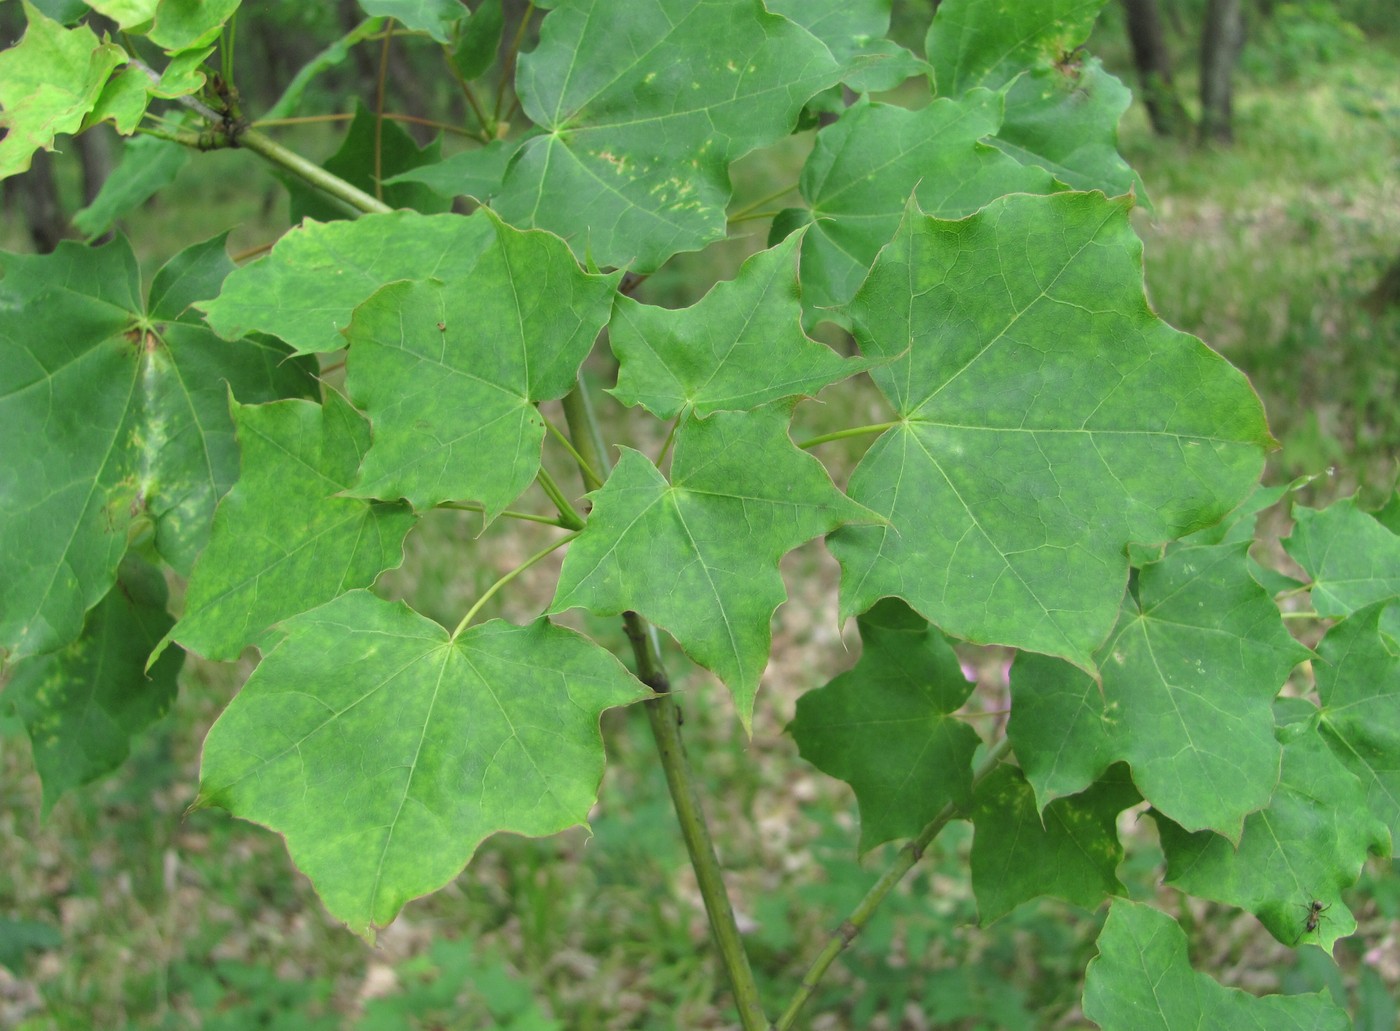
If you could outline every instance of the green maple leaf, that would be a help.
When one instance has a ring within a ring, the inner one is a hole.
[[[1058,185],[1042,170],[1026,167],[985,142],[1001,125],[1002,97],[981,89],[955,100],[943,97],[916,111],[862,100],[844,111],[838,120],[818,133],[816,143],[803,168],[798,186],[811,211],[805,216],[813,222],[802,245],[803,301],[811,308],[846,304],[855,294],[879,251],[897,230],[912,193],[924,213],[952,219],[972,213],[997,197],[1016,192],[1049,193]]]
[[[1335,940],[1353,934],[1356,924],[1340,893],[1355,882],[1370,852],[1389,854],[1390,837],[1384,825],[1367,811],[1363,786],[1328,749],[1309,718],[1317,711],[1303,699],[1280,699],[1280,709],[1295,721],[1279,731],[1285,745],[1281,777],[1267,808],[1248,816],[1238,844],[1208,831],[1191,834],[1155,812],[1167,865],[1167,881],[1198,897],[1207,898],[1251,910],[1279,941],[1291,946],[1305,940],[1316,943],[1330,953]],[[1307,931],[1308,909],[1314,899],[1326,906],[1327,916],[1312,933]]]
[[[402,282],[384,287],[356,309],[347,336],[351,344],[347,375],[349,396],[370,416],[375,435],[352,491],[359,496],[407,500],[419,509],[452,499],[481,501],[489,523],[537,476],[545,427],[535,403],[562,397],[576,386],[578,370],[608,318],[620,272],[611,276],[585,275],[559,238],[542,232],[518,233],[483,210],[476,217],[497,229],[496,245],[483,250],[469,273],[461,280]]]
[[[1143,183],[1118,152],[1117,125],[1132,101],[1132,92],[1094,57],[1043,66],[1032,70],[1006,89],[1005,119],[992,144],[1024,165],[1041,167],[1075,190],[1100,190],[1111,195],[1133,191],[1139,203],[1151,210]]]
[[[602,710],[638,700],[648,693],[610,654],[581,636],[543,620],[521,627],[494,620],[454,635],[402,604],[387,603],[364,591],[354,591],[282,623],[283,641],[273,648],[211,730],[204,745],[199,805],[215,805],[283,834],[294,862],[312,881],[329,911],[363,937],[390,922],[406,902],[444,886],[461,872],[482,840],[499,831],[542,837],[586,821],[606,760],[598,726]]]
[[[1171,549],[1163,560],[1143,568],[1116,629],[1094,658],[1103,676],[1101,685],[1066,663],[1035,656],[1020,656],[1012,672],[1013,710],[1008,730],[1019,760],[1041,801],[1082,790],[1115,761],[1128,761],[1138,790],[1157,808],[1193,831],[1208,828],[1237,841],[1246,815],[1267,806],[1278,779],[1282,749],[1275,737],[1272,701],[1294,665],[1311,654],[1286,633],[1276,607],[1249,574],[1245,561],[1248,543]]]
[[[127,60],[124,50],[114,43],[102,43],[86,25],[69,30],[24,0],[23,9],[29,26],[19,43],[0,53],[0,179],[28,170],[33,153],[40,149],[51,150],[56,135],[78,132],[89,113],[94,109],[112,73]]]
[[[630,4],[566,0],[544,17],[538,48],[520,58],[516,84],[525,113],[543,131],[525,140],[492,204],[508,222],[552,229],[600,265],[653,270],[674,253],[698,249],[725,235],[729,164],[744,154],[788,135],[807,99],[840,80],[842,70],[826,45],[790,20],[769,13],[758,0],[639,0]]]
[[[641,304],[623,295],[617,298],[609,328],[611,345],[621,367],[614,393],[624,404],[643,406],[660,418],[672,419],[688,407],[702,417],[723,410],[748,410],[785,397],[815,394],[822,387],[867,368],[868,362],[841,359],[834,351],[808,338],[802,331],[796,254],[802,236],[797,233],[776,246],[747,259],[734,280],[717,284],[698,303],[679,311]]]
[[[1393,840],[1400,840],[1400,689],[1400,649],[1394,637],[1384,633],[1385,617],[1399,615],[1400,605],[1384,602],[1360,610],[1329,631],[1317,648],[1322,660],[1314,668],[1318,694],[1323,706],[1320,721],[1321,732],[1340,762],[1364,784],[1369,811],[1388,825]]]
[[[1400,596],[1400,537],[1370,514],[1356,507],[1354,499],[1347,498],[1336,502],[1320,511],[1296,505],[1293,510],[1295,525],[1291,535],[1283,541],[1284,549],[1312,577],[1311,596],[1315,611],[1322,616],[1333,617],[1346,616],[1366,606]]]
[[[642,454],[627,449],[604,486],[590,496],[594,507],[586,528],[571,545],[563,566],[551,613],[579,606],[604,616],[635,610],[668,631],[692,659],[717,674],[731,690],[745,728],[751,725],[753,703],[771,644],[771,614],[787,598],[777,564],[784,553],[848,520],[870,518],[869,513],[842,495],[817,460],[797,449],[786,434],[790,405],[778,402],[750,413],[718,413],[703,421],[690,417],[679,431],[669,482]]]
[[[130,743],[166,713],[175,699],[183,655],[177,651],[162,656],[147,673],[147,659],[153,647],[174,621],[166,612],[167,591],[163,575],[153,567],[131,559],[124,561],[117,584],[88,614],[81,636],[60,650],[19,663],[4,692],[30,734],[35,764],[43,785],[43,813],[47,815],[63,792],[90,782],[122,765],[129,753]]]
[[[1037,807],[1034,790],[1019,770],[1004,763],[987,776],[977,788],[972,814],[975,836],[970,859],[973,889],[977,899],[980,921],[984,926],[1028,900],[1047,894],[1087,909],[1095,909],[1106,896],[1122,894],[1125,890],[1115,873],[1125,854],[1117,833],[1117,814],[1141,800],[1124,770],[1112,771],[1083,793],[1051,802],[1042,813]]]
[[[1325,989],[1313,994],[1256,997],[1238,989],[1228,988],[1190,968],[1186,937],[1174,920],[1149,906],[1124,899],[1114,899],[1098,942],[1098,953],[1087,968],[1082,1009],[1086,1017],[1105,1029],[1131,1028],[1135,1031],[1198,1031],[1203,1028],[1255,1029],[1259,1031],[1348,1031],[1352,1026],[1345,1012],[1336,1005]]]
[[[285,234],[266,257],[232,272],[218,298],[202,306],[214,331],[231,340],[257,330],[278,336],[299,352],[332,352],[346,345],[343,333],[355,308],[384,285],[402,280],[435,278],[450,283],[468,276],[482,254],[497,242],[496,228],[487,216],[424,215],[407,210],[329,223],[307,222]]]
[[[217,509],[210,541],[194,569],[186,596],[184,615],[169,637],[210,659],[234,660],[247,645],[263,642],[269,627],[283,619],[326,602],[347,590],[368,586],[385,570],[401,563],[403,541],[416,519],[407,508],[343,496],[369,446],[369,426],[339,395],[330,391],[323,406],[300,400],[233,406],[242,454],[242,475]]]
[[[228,391],[249,402],[310,393],[317,388],[303,362],[288,362],[285,350],[273,343],[245,340],[230,344],[216,338],[188,308],[193,293],[208,298],[230,266],[220,238],[190,247],[165,265],[143,304],[135,258],[124,238],[96,250],[68,243],[46,256],[0,255],[0,303],[8,312],[0,327],[0,379],[7,391],[0,399],[0,434],[27,445],[0,450],[0,535],[27,545],[0,551],[0,648],[17,657],[54,650],[78,637],[87,610],[109,592],[130,536],[152,528],[157,551],[178,571],[187,573],[207,538],[215,504],[237,476],[237,454],[228,407]]]
[[[926,56],[933,69],[939,95],[956,96],[976,87],[997,89],[1016,78],[1027,68],[1059,61],[1087,38],[1099,12],[1108,0],[1024,0],[1009,6],[1002,0],[944,0],[939,6],[925,41]]]
[[[1218,522],[1251,491],[1270,443],[1260,403],[1244,377],[1198,340],[1170,328],[1151,312],[1143,295],[1140,245],[1128,225],[1129,202],[1091,194],[1007,197],[958,222],[909,213],[848,309],[865,355],[890,360],[870,373],[901,419],[865,455],[847,487],[852,497],[888,519],[887,525],[843,527],[829,542],[843,568],[841,613],[861,612],[883,596],[898,596],[954,636],[1061,656],[1094,671],[1093,652],[1114,624],[1128,572],[1128,542],[1162,542]]]
[[[999,0],[951,0],[940,6],[925,40],[939,95],[957,97],[977,87],[1001,91],[1005,97],[1005,120],[992,143],[1022,163],[1040,166],[1074,189],[1099,189],[1112,194],[1135,190],[1140,198],[1146,197],[1140,180],[1117,152],[1117,123],[1132,100],[1130,91],[1095,59],[1080,59],[1076,48],[1086,39],[1105,0],[1026,0],[1009,8]]]
[[[893,89],[912,75],[929,73],[927,65],[892,40],[885,38],[890,26],[891,0],[766,0],[767,9],[800,24],[827,46],[836,60],[846,69],[843,80],[851,89],[860,92],[879,92]]]
[[[856,793],[861,815],[861,851],[894,839],[914,837],[947,805],[970,801],[972,781],[971,761],[980,739],[972,728],[952,714],[965,703],[974,686],[963,676],[958,659],[942,634],[902,603],[889,599],[861,616],[858,621],[863,645],[858,665],[798,699],[796,715],[789,727],[802,757],[827,774],[849,783]]]

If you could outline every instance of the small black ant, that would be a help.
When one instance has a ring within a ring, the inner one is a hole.
[[[1331,905],[1325,905],[1319,900],[1313,899],[1305,907],[1307,914],[1304,928],[1295,939],[1293,945],[1296,946],[1304,935],[1316,932],[1322,919],[1322,915],[1329,909]]]

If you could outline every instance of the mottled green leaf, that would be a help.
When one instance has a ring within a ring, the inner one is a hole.
[[[626,449],[604,487],[590,495],[594,506],[585,531],[569,546],[551,613],[579,606],[602,616],[635,610],[668,631],[692,659],[716,673],[732,691],[744,726],[751,726],[753,703],[770,648],[772,612],[787,598],[777,564],[784,553],[846,521],[870,516],[838,491],[818,461],[794,447],[786,432],[791,407],[780,402],[749,413],[718,413],[703,421],[690,416],[679,431],[669,482],[642,454]]]
[[[193,570],[186,598],[184,615],[170,636],[186,647],[210,659],[235,659],[246,646],[263,642],[271,625],[353,589],[371,585],[380,573],[401,563],[403,541],[416,519],[404,506],[378,504],[343,495],[369,445],[369,426],[338,394],[330,391],[323,407],[301,400],[233,406],[242,454],[242,475],[218,507],[210,541]]]
[[[434,40],[440,43],[447,43],[453,24],[467,12],[461,0],[359,0],[359,5],[368,15],[392,17],[410,30],[425,32]]]
[[[299,352],[333,351],[346,345],[343,333],[355,308],[383,285],[401,280],[435,278],[451,284],[469,275],[483,254],[497,243],[498,232],[487,216],[424,215],[405,211],[361,217],[353,222],[306,223],[284,235],[266,258],[245,266],[230,275],[220,296],[204,306],[212,329],[230,340],[258,330],[276,335]]]
[[[1081,791],[1115,761],[1127,761],[1142,796],[1177,822],[1195,830],[1210,828],[1237,841],[1246,815],[1267,805],[1278,779],[1281,750],[1274,733],[1272,702],[1293,666],[1310,654],[1284,630],[1277,608],[1250,575],[1245,562],[1248,543],[1171,549],[1164,560],[1143,568],[1114,632],[1094,658],[1103,676],[1101,685],[1066,663],[1037,656],[1021,655],[1012,670],[1013,710],[1008,730],[1019,760],[1043,805],[1052,798]]]
[[[483,249],[474,267],[460,280],[391,283],[356,309],[349,331],[348,393],[373,423],[375,437],[352,490],[357,496],[407,500],[419,509],[447,500],[476,500],[484,504],[486,522],[491,521],[532,482],[538,471],[545,425],[535,403],[562,397],[575,386],[579,368],[608,317],[618,277],[584,274],[559,238],[541,232],[519,233],[483,211],[476,216],[496,229],[495,246]]]
[[[85,24],[69,30],[25,1],[22,5],[29,25],[19,43],[0,53],[0,179],[28,170],[33,152],[51,149],[56,135],[78,132],[90,111],[96,106],[113,71],[126,62],[125,51],[113,43],[102,43]]]
[[[1314,664],[1316,687],[1323,706],[1320,723],[1322,734],[1341,763],[1364,784],[1369,811],[1387,824],[1393,841],[1400,841],[1400,647],[1383,633],[1383,616],[1400,608],[1396,603],[1380,603],[1358,611],[1328,632],[1318,647],[1322,661]]]
[[[1247,817],[1238,845],[1208,830],[1192,834],[1156,813],[1161,843],[1167,859],[1167,881],[1192,894],[1252,911],[1278,940],[1289,945],[1312,941],[1330,953],[1335,940],[1355,932],[1355,921],[1339,893],[1356,881],[1369,852],[1388,853],[1389,837],[1383,824],[1366,811],[1364,788],[1330,751],[1310,721],[1305,719],[1280,729],[1284,750],[1281,777],[1268,807]],[[1313,932],[1306,929],[1311,900],[1323,902],[1328,912]],[[1306,700],[1281,700],[1281,708],[1316,712]]]
[[[896,232],[912,193],[924,213],[946,218],[963,217],[1008,192],[1048,193],[1057,188],[1050,176],[1038,169],[1025,167],[985,142],[1000,126],[1003,102],[999,94],[978,89],[957,100],[939,99],[918,110],[862,101],[847,109],[836,122],[821,131],[801,173],[800,188],[814,222],[802,247],[803,301],[811,308],[844,304],[854,296],[879,251]]]
[[[825,44],[843,68],[843,81],[856,91],[867,92],[890,90],[911,76],[928,72],[928,66],[892,40],[884,38],[889,29],[892,0],[767,0],[766,7],[775,14],[780,14],[801,25]]]
[[[1128,570],[1127,543],[1164,541],[1216,523],[1251,492],[1270,442],[1259,401],[1243,376],[1198,340],[1172,329],[1152,313],[1143,294],[1140,244],[1128,226],[1128,202],[1091,194],[1007,197],[960,221],[942,221],[911,210],[848,309],[864,354],[890,360],[870,373],[901,418],[866,454],[849,483],[851,497],[889,519],[888,525],[843,527],[830,542],[843,567],[841,612],[861,612],[883,596],[898,596],[954,636],[1061,656],[1094,671],[1093,653],[1115,622]]]
[[[1004,0],[942,0],[927,34],[925,49],[929,63],[933,66],[937,91],[941,96],[956,96],[978,86],[996,90],[1017,77],[1028,67],[1058,63],[1087,38],[1097,16],[1107,0],[1019,0],[1011,5]]]
[[[1094,909],[1107,897],[1125,892],[1115,873],[1125,854],[1117,832],[1117,814],[1141,800],[1124,769],[1112,771],[1082,794],[1055,800],[1040,812],[1033,790],[1019,769],[1003,763],[987,776],[978,787],[971,812],[975,833],[970,862],[973,886],[982,925],[988,924],[1024,902],[1040,896],[1053,896],[1087,909]]]
[[[544,132],[525,141],[493,205],[508,222],[552,229],[600,265],[652,270],[676,252],[696,250],[725,235],[729,163],[790,133],[806,100],[840,79],[840,68],[825,45],[795,23],[766,11],[760,0],[640,0],[624,4],[593,0],[566,0],[544,17],[538,48],[520,59],[516,83],[525,113]]]
[[[1314,608],[1319,615],[1333,617],[1346,616],[1365,606],[1400,596],[1400,536],[1388,529],[1373,516],[1356,507],[1354,499],[1342,499],[1319,511],[1300,506],[1293,508],[1295,524],[1292,534],[1283,541],[1284,549],[1312,578],[1311,596]]]
[[[388,924],[407,901],[440,888],[458,875],[486,836],[503,831],[541,837],[584,822],[593,803],[606,760],[597,722],[603,709],[636,701],[648,692],[608,653],[581,636],[541,620],[523,628],[495,620],[454,635],[408,608],[357,590],[281,625],[285,637],[266,657],[211,730],[204,747],[199,800],[283,833],[294,863],[311,879],[329,911],[363,937]]]
[[[1024,165],[1041,167],[1071,188],[1119,194],[1135,190],[1140,201],[1146,202],[1141,182],[1117,152],[1117,124],[1132,99],[1129,90],[1095,59],[1080,57],[1076,48],[1086,39],[1105,0],[1028,0],[1008,7],[1002,0],[950,0],[940,6],[929,31],[927,50],[940,96],[958,96],[975,87],[1004,91],[1006,97],[1005,120],[993,143]]]
[[[191,149],[173,142],[143,135],[123,141],[122,156],[91,203],[74,214],[73,223],[90,241],[110,230],[116,220],[136,209],[151,197],[172,183],[189,160]]]
[[[869,363],[845,359],[803,334],[796,256],[801,237],[795,234],[775,247],[749,257],[734,280],[717,284],[698,303],[679,311],[644,305],[625,296],[617,297],[608,335],[621,369],[614,393],[625,405],[642,405],[660,418],[671,419],[688,407],[703,416],[722,410],[748,410],[785,397],[814,394],[825,385],[863,370]]]
[[[124,238],[96,250],[67,243],[48,256],[0,255],[0,384],[0,436],[26,444],[0,450],[0,539],[26,541],[26,547],[0,549],[0,647],[16,658],[57,649],[78,636],[85,612],[109,591],[130,536],[153,526],[157,550],[176,570],[187,573],[207,537],[215,503],[236,477],[237,457],[227,399],[228,390],[249,401],[311,393],[317,387],[302,362],[288,362],[285,350],[267,343],[220,341],[190,314],[175,320],[169,314],[177,272],[208,258],[209,243],[194,245],[198,260],[183,255],[171,260],[176,272],[161,275],[160,322],[140,300],[136,260]]]
[[[130,741],[163,716],[174,701],[183,654],[175,650],[166,654],[146,672],[148,654],[174,621],[165,611],[167,593],[163,575],[155,568],[130,559],[124,563],[117,583],[102,601],[89,612],[81,636],[60,650],[19,663],[3,695],[15,708],[27,728],[43,789],[43,810],[46,816],[63,792],[84,785],[119,767],[128,758]]]
[[[387,120],[377,127],[375,115],[361,103],[357,103],[355,115],[337,151],[322,164],[326,170],[371,195],[376,195],[375,175],[377,170],[384,181],[381,199],[391,207],[412,209],[425,214],[441,213],[450,209],[450,200],[414,182],[389,182],[396,174],[435,163],[440,157],[440,141],[435,140],[422,149],[397,122]],[[288,176],[285,180],[290,196],[290,222],[299,222],[306,218],[331,222],[348,216],[348,212],[322,192],[311,187],[300,179]]]
[[[1028,72],[1007,90],[1005,120],[992,143],[1024,165],[1041,167],[1075,190],[1100,190],[1111,195],[1134,191],[1138,202],[1146,205],[1146,192],[1139,178],[1118,153],[1117,125],[1132,101],[1131,91],[1094,58],[1054,63]]]
[[[1351,1022],[1324,989],[1314,994],[1256,997],[1238,989],[1228,988],[1190,968],[1186,936],[1172,919],[1147,905],[1115,898],[1098,941],[1098,954],[1088,965],[1083,1001],[1084,1015],[1106,1031],[1200,1031],[1205,1028],[1239,1031],[1350,1031]]]
[[[848,782],[855,791],[860,808],[862,852],[893,839],[915,837],[947,804],[963,805],[971,799],[972,757],[980,742],[972,728],[952,714],[965,703],[974,686],[964,678],[958,659],[942,634],[902,603],[891,598],[859,617],[863,646],[856,667],[799,698],[795,717],[789,728],[803,758],[831,776]]]

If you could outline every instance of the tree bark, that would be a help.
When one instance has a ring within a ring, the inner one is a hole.
[[[1241,0],[1208,0],[1202,36],[1201,63],[1201,107],[1200,136],[1202,140],[1228,143],[1233,141],[1232,114],[1232,79],[1234,67],[1244,41],[1245,30]]]
[[[29,171],[9,181],[13,186],[24,215],[31,240],[37,252],[42,254],[54,251],[59,242],[70,235],[67,219],[64,213],[53,172],[53,160],[50,152],[39,150],[33,154]]]
[[[1175,137],[1186,135],[1190,127],[1190,119],[1174,87],[1171,62],[1157,0],[1123,0],[1127,16],[1127,29],[1145,105],[1154,131],[1158,136]]]

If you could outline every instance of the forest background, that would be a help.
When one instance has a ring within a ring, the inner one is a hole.
[[[64,797],[45,820],[23,725],[0,705],[0,1025],[25,1028],[466,1027],[727,1027],[724,986],[680,840],[652,830],[669,822],[669,801],[643,723],[620,711],[605,720],[610,766],[592,826],[538,841],[500,835],[476,858],[467,884],[410,906],[370,950],[327,916],[275,837],[214,810],[185,814],[197,780],[198,742],[249,669],[189,661],[180,702],[114,777]],[[1313,506],[1357,492],[1372,506],[1391,491],[1400,444],[1400,309],[1387,301],[1387,273],[1400,256],[1400,37],[1377,3],[1246,3],[1228,122],[1201,118],[1201,44],[1213,3],[1163,0],[1158,8],[1180,114],[1166,118],[1136,101],[1122,122],[1120,148],[1144,181],[1154,212],[1137,211],[1153,305],[1169,323],[1203,338],[1251,376],[1279,440],[1266,483],[1316,475],[1301,494]],[[854,624],[842,638],[832,604],[835,565],[813,544],[786,559],[792,601],[779,612],[765,705],[748,740],[726,703],[685,712],[708,791],[711,821],[764,989],[785,994],[802,943],[862,894],[880,867],[880,852],[858,862],[850,841],[856,810],[848,789],[803,764],[784,729],[799,693],[854,660]],[[812,1027],[1083,1027],[1079,979],[1103,918],[1051,901],[1032,903],[981,929],[964,875],[970,835],[953,831],[904,884],[820,988]],[[1361,947],[1291,952],[1261,932],[1252,916],[1193,901],[1196,955],[1223,982],[1258,992],[1334,988],[1362,1027],[1393,1027],[1400,974],[1400,878],[1391,862],[1371,866],[1356,890]],[[249,191],[252,156],[231,151],[189,157],[161,198],[125,219],[147,274],[184,245],[235,224],[230,252],[253,251],[288,225],[287,192],[272,178]],[[38,251],[100,219],[99,185],[122,145],[102,128],[36,162],[32,173],[6,184],[0,248]],[[360,17],[354,5],[279,3],[245,23],[237,79],[253,112],[277,98],[295,70]],[[651,284],[651,303],[690,304],[766,241],[766,224],[749,237],[677,263]],[[418,537],[399,577],[432,614],[457,612],[494,578],[434,568],[425,558],[444,541]],[[417,69],[404,46],[390,52],[385,109],[453,121],[459,96]],[[1161,80],[1140,81],[1129,42],[1127,5],[1110,4],[1087,47],[1139,95],[1169,106]],[[345,96],[375,97],[380,53],[364,46],[313,84],[303,111],[345,111]],[[1147,848],[1119,873],[1135,898],[1155,898],[1159,869]],[[343,127],[317,121],[292,129],[302,153],[331,154]],[[897,3],[894,28],[918,39],[929,17],[928,4]],[[984,659],[977,673],[988,710],[996,709],[1002,669]],[[782,174],[741,164],[734,171],[738,209],[750,185]],[[0,5],[6,42],[18,35],[18,3]],[[438,534],[471,536],[467,521]]]

